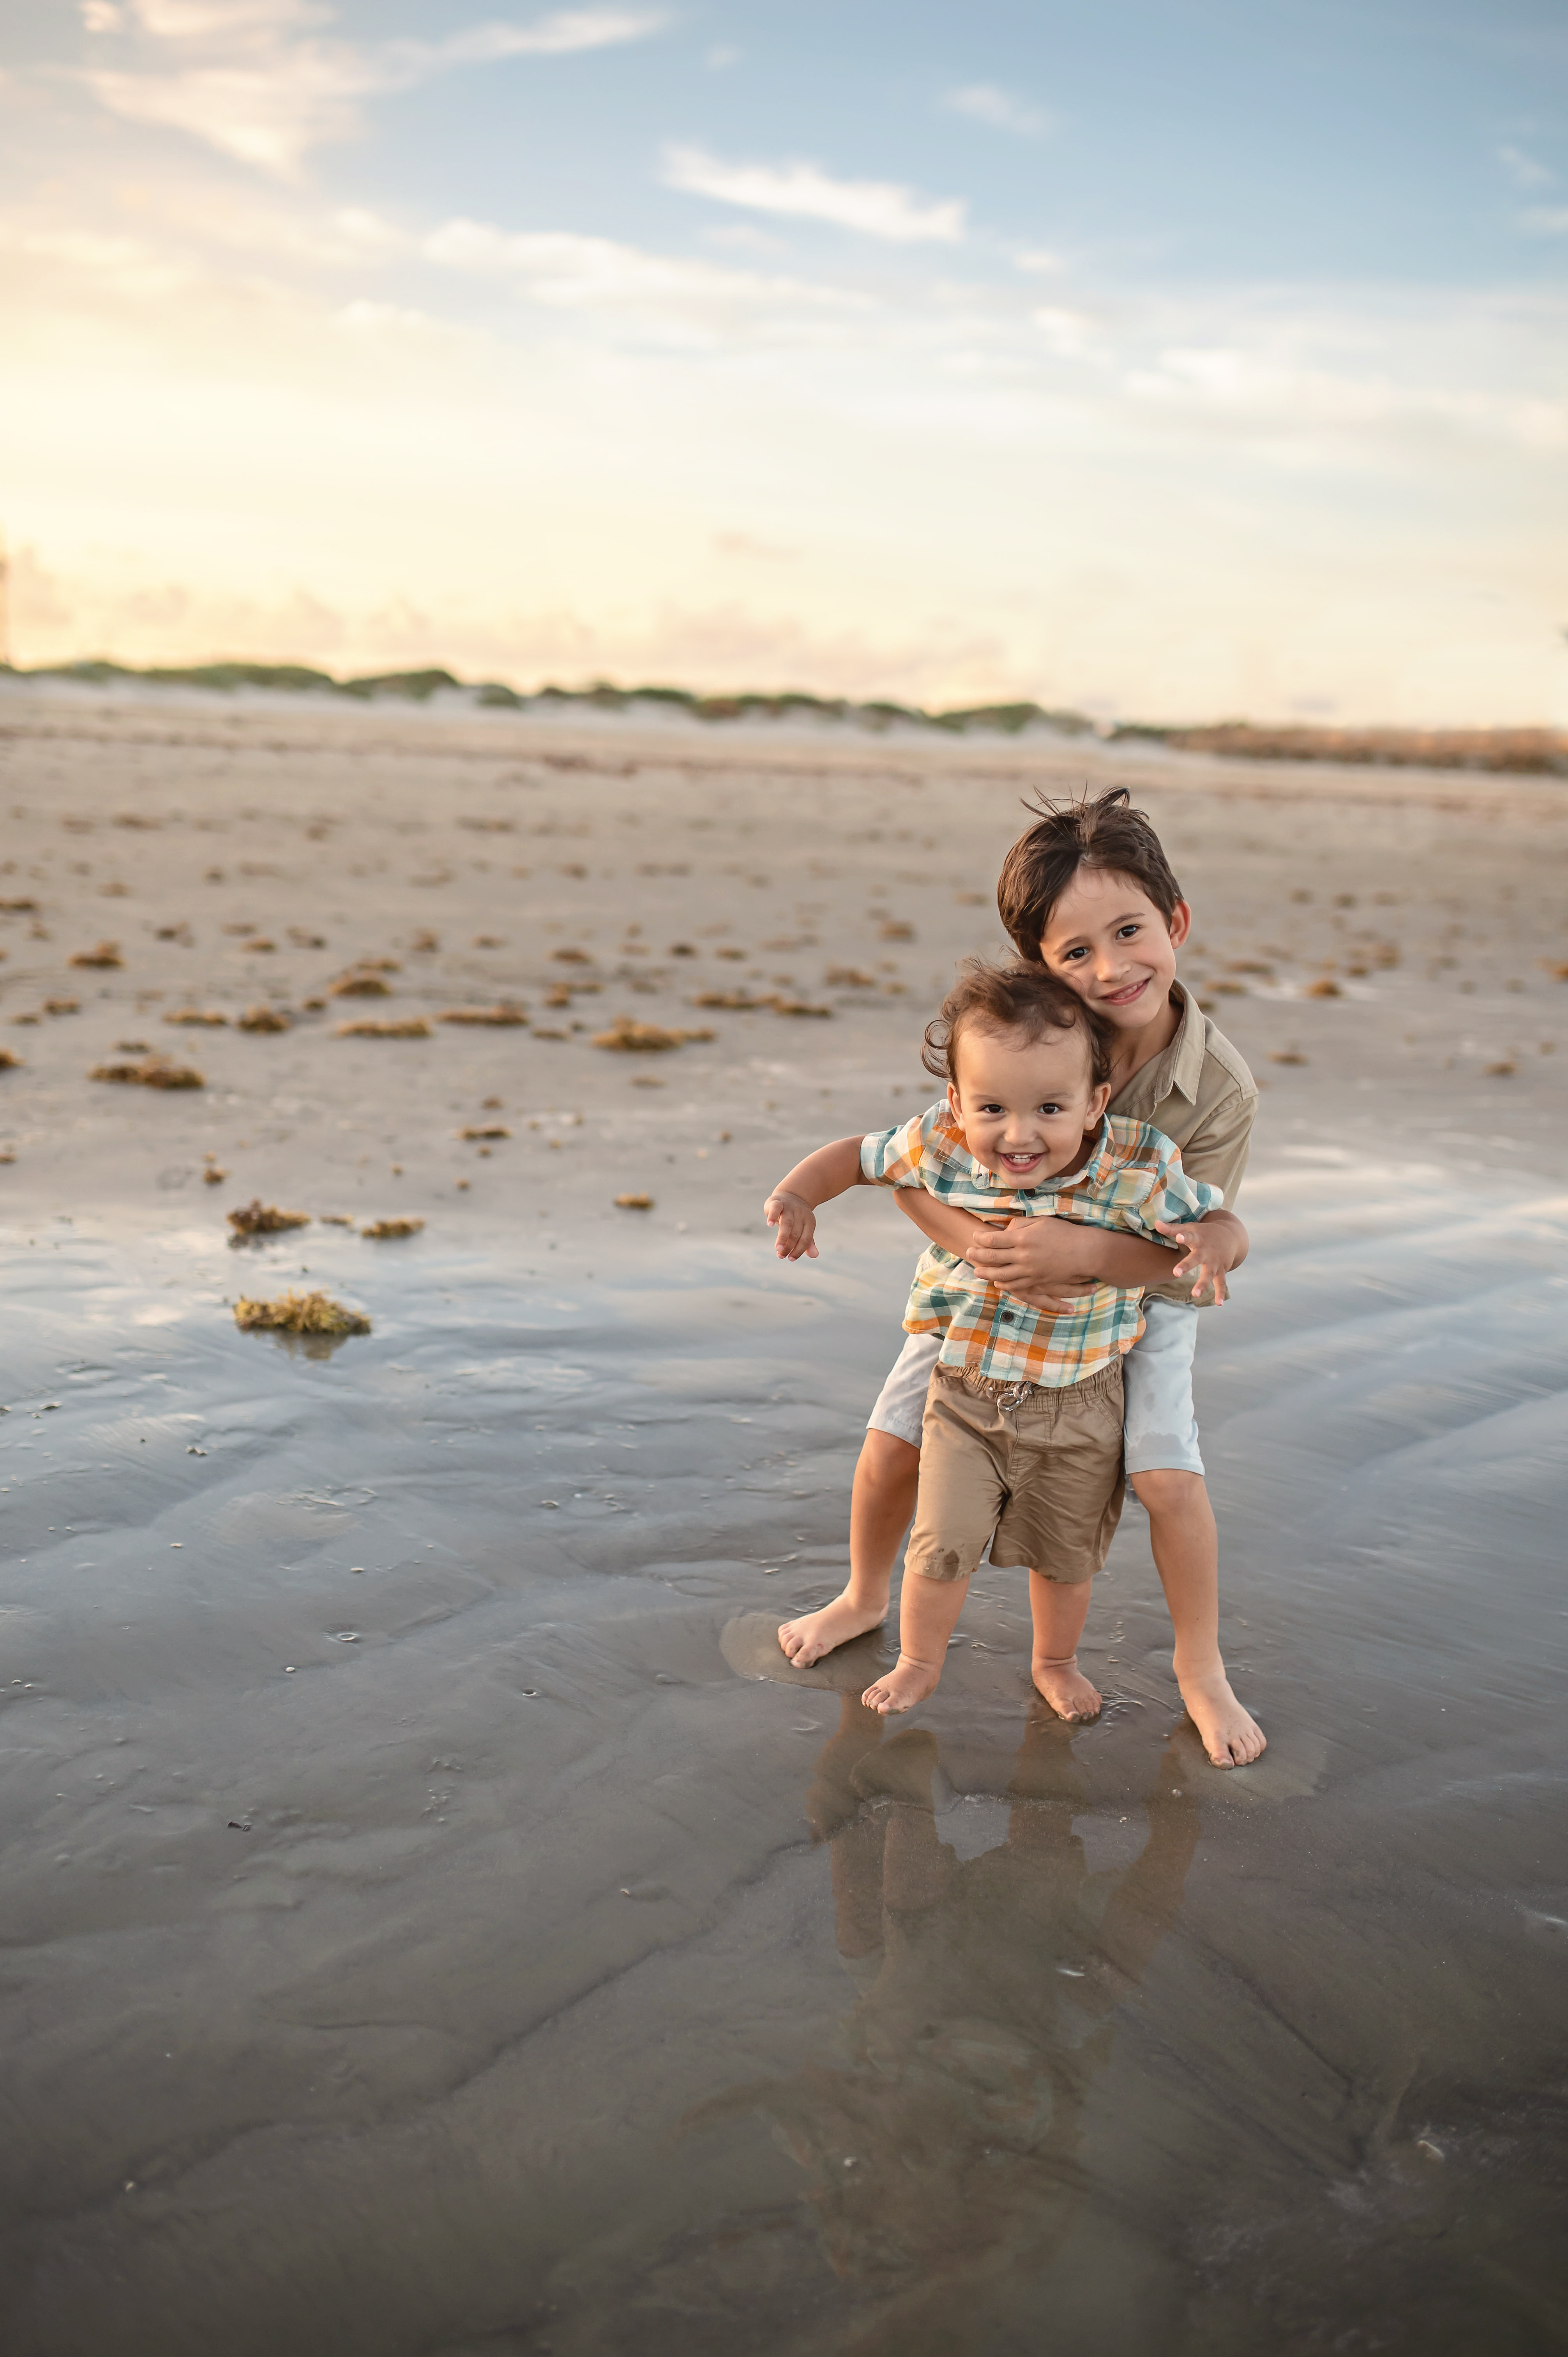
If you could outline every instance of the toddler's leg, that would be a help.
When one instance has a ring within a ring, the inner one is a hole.
[[[1089,1607],[1092,1583],[1089,1578],[1070,1583],[1051,1579],[1031,1569],[1029,1586],[1033,1634],[1032,1680],[1037,1691],[1059,1717],[1071,1723],[1092,1720],[1102,1707],[1102,1696],[1078,1669],[1076,1654]]]
[[[929,1696],[940,1681],[948,1644],[968,1593],[969,1578],[939,1578],[907,1571],[900,1599],[900,1652],[894,1671],[867,1688],[861,1698],[866,1707],[885,1714],[906,1711]]]
[[[787,1657],[804,1668],[850,1639],[882,1625],[887,1616],[892,1567],[914,1512],[919,1476],[920,1449],[881,1429],[867,1430],[854,1475],[851,1516],[851,1573],[845,1588],[826,1606],[779,1626],[779,1643]]]
[[[1183,1701],[1201,1737],[1210,1761],[1220,1768],[1245,1765],[1258,1758],[1266,1746],[1262,1731],[1232,1693],[1219,1644],[1218,1536],[1213,1514],[1202,1475],[1176,1469],[1133,1471],[1132,1482],[1149,1516],[1152,1550],[1171,1615],[1175,1635],[1174,1667]]]

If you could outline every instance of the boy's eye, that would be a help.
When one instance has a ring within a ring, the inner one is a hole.
[[[1077,945],[1062,953],[1062,963],[1082,960],[1088,953],[1086,945]]]
[[[1117,939],[1130,938],[1141,929],[1137,920],[1131,920],[1117,929]]]

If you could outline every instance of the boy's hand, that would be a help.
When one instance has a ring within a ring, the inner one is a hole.
[[[815,1215],[812,1207],[800,1197],[783,1189],[777,1189],[765,1200],[764,1211],[765,1222],[777,1228],[776,1251],[778,1257],[792,1261],[803,1256],[819,1257],[814,1239]]]
[[[1158,1220],[1153,1223],[1159,1232],[1184,1246],[1184,1256],[1176,1261],[1171,1272],[1173,1277],[1192,1280],[1195,1302],[1211,1286],[1214,1305],[1220,1306],[1229,1298],[1225,1278],[1234,1261],[1234,1243],[1224,1228],[1202,1222],[1170,1222]]]
[[[1058,1290],[1062,1279],[1056,1271],[1040,1267],[1047,1254],[1060,1265],[1060,1253],[1051,1253],[1060,1239],[1044,1232],[1058,1223],[1020,1218],[1005,1222],[977,1223],[963,1254],[977,1273],[1027,1306],[1052,1316],[1072,1312],[1079,1302]]]

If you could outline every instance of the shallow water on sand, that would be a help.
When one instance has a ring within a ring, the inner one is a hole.
[[[1,1447],[0,1744],[5,1771],[5,2315],[16,2356],[509,2357],[514,2352],[1036,2350],[1058,2335],[1120,2352],[1352,2347],[1535,2352],[1563,2338],[1560,1988],[1568,1923],[1561,1733],[1568,1200],[1517,1192],[1477,1214],[1437,1169],[1288,1156],[1248,1186],[1255,1260],[1199,1350],[1199,1408],[1226,1555],[1227,1654],[1271,1741],[1255,1770],[1211,1770],[1181,1720],[1142,1515],[1129,1512],[1091,1615],[1088,1666],[1113,1700],[1096,1727],[1069,1732],[1029,1706],[1021,1576],[980,1576],[940,1694],[913,1722],[879,1723],[833,1688],[754,1675],[756,1626],[837,1586],[858,1425],[894,1345],[908,1250],[879,1232],[805,1271],[779,1270],[757,1238],[682,1245],[650,1270],[628,1236],[586,1275],[556,1271],[503,1231],[458,1253],[428,1237],[380,1248],[323,1230],[240,1254],[203,1230],[47,1221],[2,1239],[12,1330]],[[377,1330],[318,1360],[232,1329],[224,1297],[303,1281],[371,1310]]]

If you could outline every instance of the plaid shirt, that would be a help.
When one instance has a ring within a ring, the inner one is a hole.
[[[995,1220],[1016,1216],[1058,1216],[1144,1236],[1165,1244],[1152,1222],[1188,1221],[1223,1204],[1221,1189],[1186,1175],[1178,1150],[1160,1131],[1132,1118],[1106,1115],[1093,1152],[1081,1170],[1016,1189],[975,1161],[946,1102],[897,1127],[865,1137],[861,1149],[861,1172],[875,1184],[923,1189],[941,1202]],[[989,1283],[955,1254],[932,1244],[918,1264],[904,1322],[909,1332],[942,1331],[941,1361],[983,1376],[1050,1387],[1076,1384],[1130,1350],[1144,1329],[1140,1290],[1099,1285],[1069,1311],[1057,1315],[1034,1309]]]

